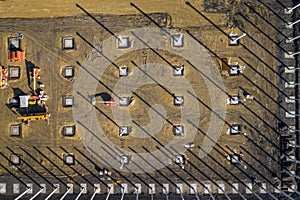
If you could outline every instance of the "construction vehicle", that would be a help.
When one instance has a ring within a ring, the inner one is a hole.
[[[0,82],[1,80],[0,84],[0,88],[3,89],[7,88],[8,86],[7,80],[8,78],[8,71],[4,66],[0,64],[1,73],[0,74]]]
[[[49,124],[50,113],[47,112],[47,113],[40,115],[36,115],[22,116],[18,116],[17,119],[20,120],[29,126],[32,124],[30,122],[33,120],[46,120],[48,122],[48,126]]]
[[[109,106],[113,106],[117,104],[117,103],[114,99],[110,98],[112,99],[105,101],[97,101],[95,96],[92,96],[91,101],[91,103],[94,107],[96,104],[97,103],[101,103]]]
[[[21,38],[17,37],[10,37],[12,38],[8,38],[8,58],[11,62],[14,61],[18,61],[25,60],[25,53],[21,48]]]
[[[48,99],[48,97],[41,88],[37,89],[37,79],[40,79],[40,68],[36,67],[33,67],[31,73],[31,75],[33,79],[33,89],[32,94],[28,100],[30,105],[34,105],[37,104],[41,106],[43,106]],[[44,85],[40,84],[40,87]]]
[[[18,61],[25,60],[25,53],[26,52],[17,50],[15,51],[9,51],[8,55],[8,59],[11,61]]]
[[[38,67],[34,67],[33,69],[32,67],[32,71],[33,83],[33,93],[37,92],[36,91],[36,81],[37,83],[36,79],[40,79],[40,74],[39,76],[40,69]]]

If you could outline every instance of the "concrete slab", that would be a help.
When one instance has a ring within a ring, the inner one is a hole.
[[[8,76],[9,80],[18,79],[20,78],[20,67],[18,66],[9,66],[8,69],[8,73],[9,71]]]
[[[124,193],[127,194],[128,192],[128,184],[126,183],[122,183],[121,185],[124,189]]]
[[[30,190],[26,193],[28,194],[32,194],[33,192],[33,185],[34,184],[30,183],[25,184],[28,185],[26,186],[30,188]]]
[[[62,40],[62,49],[67,50],[76,48],[75,47],[75,41],[73,37],[71,36],[65,36],[67,37],[63,37]]]
[[[119,106],[128,106],[130,102],[130,97],[120,97],[119,100]]]
[[[183,47],[184,45],[184,35],[182,34],[175,34],[171,36],[172,40],[172,46],[175,47],[180,48],[178,47]]]
[[[288,103],[295,103],[295,99],[294,101],[295,97],[296,96],[288,96],[290,97],[285,97],[285,102]]]
[[[246,194],[252,194],[253,187],[252,189],[252,183],[246,183],[246,184],[249,188],[246,187]]]
[[[74,185],[69,183],[68,182],[67,187],[71,188],[70,189],[69,193],[72,194],[73,194],[74,186]]]
[[[75,135],[75,126],[64,126],[62,130],[62,135],[65,136],[70,137]]]
[[[148,190],[149,194],[152,194],[150,193],[155,194],[156,190],[155,192],[155,185],[156,184],[153,183],[149,184],[149,188]]]
[[[292,186],[288,188],[288,192],[293,193],[294,193],[294,190],[297,190],[297,186],[294,184],[292,185],[290,185]]]
[[[173,102],[175,106],[183,106],[184,104],[184,96],[180,96],[176,95],[174,97],[174,102]]]
[[[177,186],[176,189],[176,194],[180,194],[183,193],[183,184],[179,183],[177,183],[176,186]]]
[[[87,194],[87,184],[85,183],[81,183],[80,185],[83,189],[83,194]]]
[[[15,194],[19,194],[20,192],[20,184],[18,183],[14,183],[13,186],[13,193]]]
[[[74,97],[72,96],[63,96],[62,99],[62,103],[63,107],[72,107],[74,104]]]
[[[108,184],[108,185],[110,188],[110,193],[113,194],[114,194],[114,185],[112,184]]]
[[[287,111],[285,117],[288,118],[295,118],[295,111],[289,111],[288,113]]]
[[[211,184],[205,183],[207,184],[204,184],[205,186],[204,190],[204,194],[209,194],[211,191]]]
[[[191,194],[195,194],[197,191],[198,193],[197,189],[197,185],[198,184],[194,183],[189,184],[192,186],[188,189],[190,189],[189,192]]]
[[[172,131],[175,136],[185,136],[184,127],[183,125],[174,125]]]
[[[266,191],[264,190],[267,190],[266,183],[262,183],[261,188],[260,186],[260,191],[258,191],[262,194],[266,194]]]
[[[94,190],[96,194],[100,194],[101,192],[101,188],[100,184],[94,184]]]
[[[0,194],[6,194],[6,183],[0,183]]]
[[[163,183],[163,194],[169,194],[169,184],[165,183],[164,185]]]
[[[273,191],[275,192],[273,193],[279,194],[282,192],[277,188],[275,186]]]
[[[287,67],[285,67],[285,72],[286,74],[292,73],[292,74],[295,73],[295,70],[293,70],[295,67],[294,66],[288,66],[288,68]],[[288,69],[289,68],[289,69]]]
[[[120,49],[129,48],[131,44],[129,43],[131,43],[128,36],[118,36],[117,41],[117,47]]]
[[[66,66],[65,68],[64,66],[62,73],[63,71],[63,76],[66,78],[70,78],[74,77],[74,66]]]
[[[291,82],[287,82],[289,83],[285,82],[285,88],[294,88],[295,86],[293,81]]]
[[[44,194],[47,192],[46,185],[47,184],[44,183],[40,184],[40,187],[44,188],[43,189],[41,193]]]
[[[289,53],[284,53],[284,58],[289,59],[294,59],[294,58],[293,54],[292,56],[293,52],[287,52]]]
[[[55,192],[56,194],[60,193],[60,185],[58,183],[54,183],[56,184],[53,184],[55,188],[56,186],[57,190]]]
[[[16,50],[21,48],[21,40],[19,38],[15,37],[10,37],[12,38],[8,38],[8,42],[9,46],[8,45],[9,50]]]
[[[21,125],[19,124],[13,124],[15,125],[10,125],[10,136],[14,136],[17,137],[21,136]]]
[[[75,156],[72,154],[65,154],[63,157],[64,163],[68,165],[74,165],[75,163]]]
[[[237,194],[238,192],[235,190],[239,190],[239,184],[238,183],[234,183],[232,184],[234,188],[232,188],[232,192],[233,194]],[[234,189],[235,188],[237,189]]]
[[[183,76],[184,74],[184,65],[180,65],[182,66],[173,66],[173,75],[176,76]]]
[[[125,76],[129,75],[128,74],[128,66],[127,65],[119,67],[119,75],[120,77]]]
[[[14,154],[13,153],[10,157],[11,164],[14,165],[20,165],[21,161],[20,155]]]
[[[140,183],[136,183],[135,186],[137,187],[137,191],[135,191],[135,193],[138,192],[136,193],[141,194],[141,184]]]
[[[222,191],[225,191],[225,184],[223,183],[218,183],[218,187],[219,186],[217,190],[218,195],[219,194],[223,194],[224,192]]]

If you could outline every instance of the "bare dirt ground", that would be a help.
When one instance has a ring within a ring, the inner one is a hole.
[[[5,147],[9,147],[15,152],[21,154],[23,159],[29,162],[36,171],[46,176],[51,175],[28,155],[30,154],[40,162],[50,171],[58,177],[66,177],[62,170],[75,180],[85,180],[81,176],[91,174],[78,163],[74,166],[79,174],[64,164],[61,160],[64,151],[61,147],[75,154],[77,160],[97,175],[94,164],[88,161],[85,155],[95,162],[98,167],[108,167],[104,163],[92,158],[81,142],[79,132],[72,138],[64,138],[61,134],[61,128],[65,125],[74,123],[72,109],[62,107],[62,95],[72,94],[74,80],[67,80],[61,76],[61,68],[68,65],[74,65],[77,74],[79,67],[76,61],[81,63],[93,49],[75,33],[79,32],[88,41],[96,45],[111,35],[74,5],[78,3],[109,29],[116,33],[132,28],[155,25],[151,22],[136,9],[130,5],[130,1],[117,0],[113,1],[80,1],[67,0],[63,2],[56,0],[41,2],[37,0],[8,0],[0,2],[0,29],[1,47],[0,62],[6,66],[11,65],[21,66],[21,76],[19,80],[9,82],[9,88],[0,91],[0,102],[1,106],[0,117],[1,152],[8,157],[12,153]],[[272,182],[273,175],[278,173],[278,165],[277,161],[278,150],[272,143],[279,145],[276,139],[277,134],[274,130],[277,104],[265,94],[270,95],[273,99],[277,99],[276,80],[276,64],[274,58],[249,38],[243,38],[241,43],[248,48],[228,46],[228,39],[210,23],[190,8],[185,5],[184,1],[140,1],[133,2],[146,13],[155,21],[160,21],[162,15],[166,13],[172,18],[172,26],[179,30],[188,30],[194,35],[213,52],[221,58],[230,57],[246,67],[242,75],[235,77],[222,76],[227,94],[233,95],[241,94],[242,88],[254,96],[254,100],[248,100],[237,106],[227,106],[226,123],[241,123],[247,136],[238,135],[232,136],[225,134],[228,127],[226,124],[214,150],[210,152],[209,156],[199,160],[190,153],[186,153],[189,160],[211,179],[220,180],[224,177],[230,181],[236,180],[227,170],[236,175],[239,179],[250,181],[250,177],[258,177],[264,179],[257,175],[257,170]],[[19,88],[26,93],[30,92],[25,71],[29,62],[41,68],[41,79],[45,86],[45,91],[49,96],[48,106],[51,113],[50,126],[44,121],[33,122],[31,127],[22,126],[22,138],[17,138],[10,137],[8,131],[10,124],[17,123],[15,114],[5,105],[13,93],[13,88]],[[202,117],[199,121],[199,128],[203,131],[198,131],[194,142],[196,146],[201,146],[212,112],[206,107],[210,107],[210,99],[207,94],[207,89],[200,74],[192,68],[188,68],[187,78],[191,83],[197,95],[205,104],[198,102]],[[227,18],[225,13],[210,13],[202,12],[228,34],[233,30],[226,26],[234,18],[238,25],[253,36],[260,45],[267,47],[270,52],[275,52],[275,45],[269,40],[265,39],[257,29],[250,25],[242,18],[236,15],[231,20]],[[104,115],[98,112],[98,120],[103,126],[108,138],[117,146],[121,148],[133,147],[137,151],[142,151],[142,145],[155,150],[155,143],[148,140],[136,139],[130,136],[124,139],[117,137],[118,130]],[[178,120],[178,108],[170,107],[171,98],[163,89],[154,85],[146,85],[136,91],[153,104],[159,103],[164,106],[171,120]],[[26,61],[11,63],[7,60],[7,38],[21,31],[25,35],[22,46],[26,53]],[[116,63],[128,64],[130,68],[134,68],[129,62],[134,59],[138,65],[144,62],[154,62],[165,64],[159,57],[150,51],[144,52],[138,51],[122,57]],[[231,149],[236,149],[244,153],[243,158],[249,165],[244,173],[227,161],[225,157]],[[129,112],[137,122],[145,125],[149,123],[148,107],[138,100]],[[235,9],[245,10],[247,17],[257,25],[263,31],[274,37],[275,35],[264,21],[246,10],[237,0]],[[118,79],[114,66],[110,66],[100,79],[107,87],[112,88]],[[76,50],[62,51],[61,46],[61,38],[68,35],[75,36]],[[191,165],[187,165],[186,170],[199,180],[204,181],[209,179],[201,174]],[[181,63],[188,66],[185,60],[172,55],[160,52],[171,63]],[[185,180],[195,180],[173,163],[170,167]],[[163,131],[156,137],[164,144],[168,143],[170,134]],[[11,169],[7,160],[1,156],[0,162],[18,176],[24,176],[21,172]],[[98,105],[99,109],[108,116],[112,118],[111,107],[104,105]],[[23,163],[20,168],[26,173],[37,176],[35,172]],[[167,176],[179,180],[169,169],[165,168],[160,171]],[[200,11],[204,10],[202,1],[190,1]],[[259,6],[258,10],[271,20],[273,19],[265,8]],[[111,93],[108,89],[99,83],[96,91]],[[211,54],[211,58],[216,63],[215,67],[220,69],[220,61],[215,55]],[[112,178],[124,180],[121,175],[113,171]],[[260,57],[268,64],[269,68],[260,61],[256,56]],[[140,174],[146,181],[151,180],[146,174]],[[195,147],[191,150],[197,155],[200,150]],[[154,171],[153,176],[160,179],[161,175]],[[6,175],[7,171],[0,167],[1,174]],[[73,147],[77,147],[83,154],[76,152]],[[133,174],[125,174],[126,177],[134,178]],[[235,27],[234,31],[240,34],[242,32]],[[32,147],[34,146],[46,156],[44,156]],[[215,158],[222,166],[210,158]],[[170,131],[170,127],[166,125],[166,130]],[[265,167],[257,161],[263,162]],[[57,164],[56,168],[51,161]],[[147,59],[143,60],[146,53]],[[212,167],[217,173],[212,172]]]

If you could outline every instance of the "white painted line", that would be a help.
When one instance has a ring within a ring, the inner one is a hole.
[[[57,188],[55,192],[56,194],[60,192],[60,185],[58,184],[53,184],[55,188],[56,187]]]
[[[294,83],[295,84],[293,81],[291,82],[287,82],[289,83],[285,82],[285,88],[294,88],[295,87]]]
[[[285,97],[285,102],[288,103],[295,103],[295,96],[288,96],[290,97]]]
[[[225,187],[224,183],[218,183],[218,187],[219,186],[217,190],[218,195],[219,194],[223,194],[224,192],[222,191],[225,191]]]
[[[100,194],[101,190],[100,184],[94,184],[95,193],[98,194]]]
[[[233,194],[237,194],[238,192],[235,190],[239,190],[239,184],[238,183],[234,183],[232,184],[234,188],[232,188],[232,192]]]
[[[43,189],[41,193],[44,194],[46,193],[46,185],[47,184],[44,183],[40,184],[40,187],[44,188]]]
[[[114,194],[114,185],[112,184],[108,184],[108,185],[110,188],[110,194]]]
[[[190,194],[194,194],[197,193],[197,184],[195,183],[191,183],[193,184],[189,184],[191,185],[190,190]]]
[[[68,182],[67,187],[71,188],[70,189],[69,193],[72,194],[73,194],[74,185],[69,183]]]
[[[20,185],[18,183],[14,183],[13,186],[13,193],[15,194],[19,194],[20,192]]]
[[[252,183],[246,183],[246,184],[248,187],[246,187],[246,194],[251,194],[252,193]],[[249,188],[248,187],[249,187]]]
[[[295,70],[293,70],[295,68],[294,66],[288,66],[288,68],[287,67],[285,67],[285,73],[295,73]],[[288,68],[290,68],[288,69]]]
[[[176,194],[180,194],[183,193],[183,184],[179,183],[175,185],[177,186],[176,189]]]
[[[211,191],[211,185],[209,184],[204,184],[205,186],[204,190],[204,194],[209,194]]]
[[[33,193],[33,184],[32,183],[28,183],[26,184],[29,189],[30,187],[30,190],[26,193],[31,194]]]
[[[121,185],[124,189],[124,193],[127,194],[128,192],[128,184],[126,183],[122,183]]]
[[[295,118],[295,111],[288,111],[290,112],[286,112],[286,118]]]
[[[169,194],[169,184],[163,184],[163,194]]]
[[[141,194],[141,185],[142,184],[138,183],[134,185],[137,187],[137,193],[140,194]]]
[[[266,194],[266,191],[264,190],[268,189],[266,187],[266,183],[262,183],[261,187],[260,188],[260,193],[262,194]]]
[[[6,192],[6,183],[0,183],[0,194],[5,194]]]
[[[80,184],[83,189],[83,192],[81,193],[86,194],[87,192],[87,184],[86,183],[82,183]]]
[[[150,184],[149,185],[149,194],[152,194],[150,193],[155,194],[155,185],[156,184],[152,183]],[[150,188],[151,186],[152,190]]]

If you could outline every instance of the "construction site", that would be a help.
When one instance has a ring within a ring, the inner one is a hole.
[[[300,160],[299,153],[299,70],[298,59],[300,53],[299,44],[300,2],[291,0],[216,0],[132,1],[122,0],[84,1],[65,0],[63,4],[57,0],[41,3],[37,0],[1,0],[0,5],[1,14],[0,31],[1,44],[0,55],[1,79],[0,88],[0,199],[103,199],[107,200],[122,199],[168,199],[172,200],[197,199],[299,199]]]

